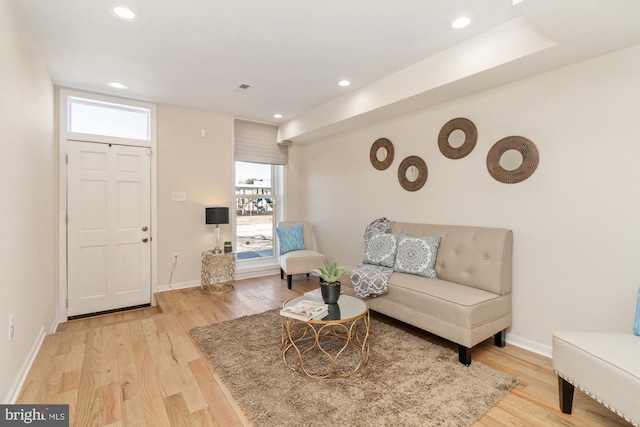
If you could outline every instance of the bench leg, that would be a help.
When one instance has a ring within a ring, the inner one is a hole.
[[[466,347],[461,345],[458,346],[459,356],[459,362],[465,365],[465,366],[469,366],[471,363],[471,348]]]
[[[281,279],[284,279],[284,271],[281,267],[280,271],[281,275]]]
[[[494,345],[498,347],[505,347],[505,340],[506,330],[502,330],[494,335]]]
[[[574,386],[559,376],[558,375],[559,397],[559,405],[562,412],[566,414],[571,414],[572,410],[572,405],[574,393]]]
[[[288,289],[292,289],[292,275],[287,275],[287,285]]]

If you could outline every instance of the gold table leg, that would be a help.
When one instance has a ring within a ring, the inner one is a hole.
[[[321,379],[346,378],[361,371],[368,363],[370,351],[369,343],[370,325],[369,310],[352,320],[344,322],[312,323],[282,316],[282,352],[284,363],[288,368],[310,378]],[[305,364],[306,359],[319,356],[326,358],[330,364],[326,374],[320,374],[311,371]],[[353,369],[342,371],[340,363],[341,357],[346,355],[349,349],[356,352],[358,359]]]

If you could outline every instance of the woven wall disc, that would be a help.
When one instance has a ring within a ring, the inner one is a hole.
[[[531,176],[535,171],[539,163],[539,154],[537,148],[534,143],[526,138],[519,136],[510,136],[500,140],[493,145],[489,151],[486,162],[488,171],[494,179],[500,182],[509,184],[522,182]],[[500,160],[504,153],[509,150],[517,150],[522,156],[522,162],[520,166],[514,170],[506,170],[500,164]]]
[[[445,123],[445,124],[440,131],[438,138],[438,145],[440,150],[445,157],[452,159],[459,159],[468,155],[474,148],[477,142],[478,136],[478,132],[476,127],[473,122],[465,118],[455,118]],[[452,147],[449,142],[449,136],[456,130],[460,130],[464,132],[465,136],[465,140],[461,146],[457,147]]]
[[[398,170],[398,180],[403,188],[408,191],[416,191],[423,187],[427,180],[428,172],[426,163],[419,156],[409,156],[402,161]],[[417,167],[418,175],[415,181],[411,181],[407,178],[406,173],[411,166]]]
[[[372,145],[370,151],[370,160],[375,169],[380,170],[384,170],[388,168],[392,163],[394,159],[394,147],[390,140],[386,138],[380,138],[375,141]],[[381,162],[377,157],[377,153],[380,148],[384,148],[386,151],[386,157]]]

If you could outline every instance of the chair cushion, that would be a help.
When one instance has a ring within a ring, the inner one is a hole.
[[[279,251],[280,255],[293,251],[304,250],[306,249],[303,232],[303,224],[284,227],[276,227],[279,243]]]
[[[312,270],[321,268],[324,264],[325,260],[325,255],[309,250],[300,250],[298,251],[294,251],[288,252],[280,256],[280,266],[287,275],[292,274],[303,274],[312,272]]]

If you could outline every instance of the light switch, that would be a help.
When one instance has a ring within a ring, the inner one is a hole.
[[[172,201],[182,201],[182,202],[186,201],[186,193],[184,192],[173,192],[172,195]]]
[[[204,138],[206,137],[206,129],[202,128],[201,131],[201,137]]]

